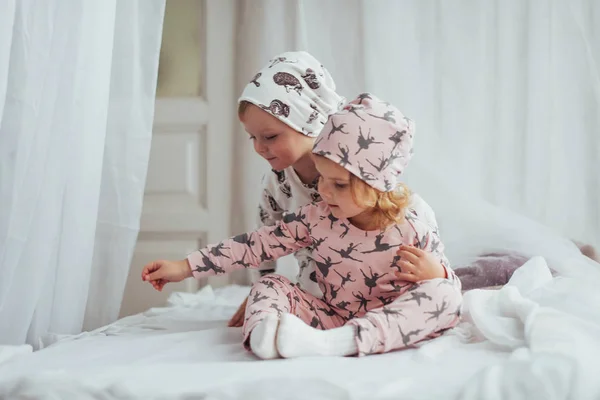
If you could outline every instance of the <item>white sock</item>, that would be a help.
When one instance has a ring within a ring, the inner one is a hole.
[[[277,336],[277,349],[282,357],[287,358],[318,356],[348,356],[357,354],[358,350],[355,339],[355,328],[352,326],[345,326],[338,328],[327,330],[320,330],[310,326],[294,315],[285,313],[281,315]]]
[[[250,345],[252,352],[260,358],[265,360],[279,358],[279,354],[276,347],[276,337],[278,329],[279,319],[277,315],[269,313],[253,330],[250,335]]]

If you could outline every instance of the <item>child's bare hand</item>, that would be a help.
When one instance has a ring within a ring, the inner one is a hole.
[[[446,278],[446,271],[437,258],[432,254],[415,247],[411,246],[402,245],[397,253],[401,258],[398,264],[402,271],[394,273],[399,279],[411,282],[418,282],[431,279],[440,278]]]
[[[142,280],[150,282],[156,290],[161,291],[166,283],[171,282],[178,282],[193,275],[189,264],[187,260],[172,261],[166,260],[157,260],[159,261],[154,261],[146,265],[143,269],[141,276]]]
[[[230,320],[228,323],[229,328],[230,327],[239,327],[243,326],[244,321],[245,311],[248,299],[246,298],[242,304],[240,306],[234,315]]]

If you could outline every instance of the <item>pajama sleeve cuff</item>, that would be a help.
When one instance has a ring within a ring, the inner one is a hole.
[[[194,266],[198,265],[200,263],[201,265],[201,256],[199,251],[196,251],[191,253],[187,256],[187,260],[190,268],[192,272],[192,276],[196,279],[198,280],[202,278],[206,277],[206,275],[200,273],[195,270]]]

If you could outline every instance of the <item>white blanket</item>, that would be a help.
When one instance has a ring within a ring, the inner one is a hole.
[[[591,399],[600,397],[600,381],[591,375],[600,365],[600,298],[598,279],[552,278],[543,258],[534,258],[518,271],[507,286],[498,291],[471,291],[465,297],[465,322],[448,334],[414,349],[361,358],[320,358],[289,360],[259,361],[240,347],[240,329],[224,327],[225,323],[249,288],[229,287],[214,292],[209,287],[193,295],[180,293],[172,297],[170,306],[123,319],[101,329],[73,337],[48,337],[43,350],[27,354],[16,355],[0,364],[0,398],[122,399],[189,398],[199,396],[212,399],[386,399],[399,398],[422,399]]]
[[[511,353],[509,359],[502,363],[489,367],[482,371],[468,383],[462,393],[461,399],[582,399],[600,399],[600,380],[596,377],[600,364],[600,282],[591,275],[588,280],[563,277],[552,278],[544,260],[538,257],[532,259],[522,268],[516,271],[510,282],[498,292],[475,290],[465,295],[466,314],[473,322],[482,337]]]

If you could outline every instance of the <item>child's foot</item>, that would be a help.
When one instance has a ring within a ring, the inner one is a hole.
[[[265,360],[278,358],[279,354],[276,347],[276,338],[279,322],[279,317],[275,314],[268,314],[252,331],[250,335],[250,345],[252,352],[260,358]]]
[[[277,350],[282,357],[287,358],[318,356],[345,356],[354,355],[358,353],[355,337],[355,329],[350,326],[346,326],[325,331],[316,329],[308,325],[294,315],[285,313],[281,315],[277,336]]]

